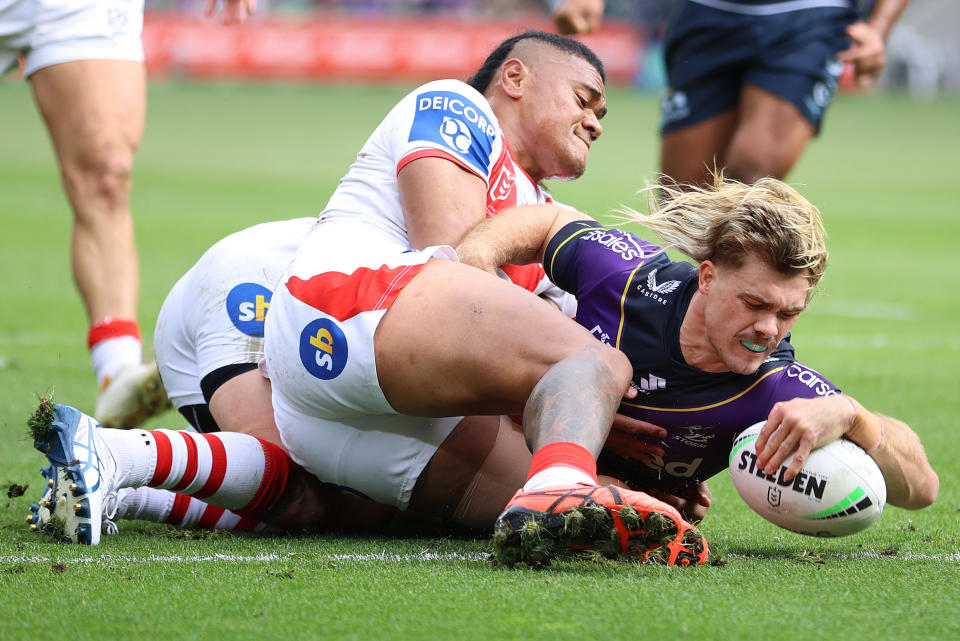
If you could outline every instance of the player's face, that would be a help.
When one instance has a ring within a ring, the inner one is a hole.
[[[740,374],[751,374],[756,372],[790,330],[806,305],[809,284],[803,274],[783,275],[758,258],[749,256],[742,267],[718,266],[708,261],[701,265],[700,280],[700,291],[706,295],[706,301],[704,322],[707,341],[726,370]]]
[[[602,133],[600,120],[606,112],[605,88],[599,73],[586,61],[576,56],[569,55],[560,60],[545,62],[537,66],[530,88],[525,95],[524,124],[524,148],[533,161],[533,167],[525,167],[535,180],[546,178],[575,179],[584,173],[591,145]]]

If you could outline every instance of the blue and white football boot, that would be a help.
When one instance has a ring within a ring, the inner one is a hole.
[[[47,456],[50,466],[40,471],[46,480],[40,502],[31,506],[31,515],[27,518],[31,530],[51,535],[62,542],[96,545],[100,542],[104,503],[107,496],[115,492],[117,463],[99,433],[100,427],[94,419],[71,407],[53,403],[45,399],[29,422],[35,448]]]

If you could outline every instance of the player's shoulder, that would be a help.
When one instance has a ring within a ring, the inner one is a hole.
[[[785,360],[778,363],[779,375],[777,381],[777,393],[779,397],[773,400],[787,400],[800,397],[805,398],[831,396],[841,393],[840,389],[829,379],[818,371],[795,360]]]
[[[598,289],[615,293],[618,298],[628,283],[646,282],[652,277],[657,281],[654,285],[657,292],[670,288],[676,289],[688,276],[677,276],[684,268],[673,268],[674,263],[660,246],[645,240],[626,230],[606,226],[594,220],[585,219],[571,222],[558,231],[549,242],[544,257],[544,263],[548,276],[560,286],[581,295],[587,291]],[[656,269],[665,269],[664,275],[658,279],[656,275]]]
[[[466,82],[456,79],[449,78],[430,81],[419,86],[412,91],[408,95],[415,96],[435,91],[445,91],[458,93],[477,101],[481,100],[486,101],[482,94]]]
[[[566,224],[550,241],[548,251],[555,253],[565,251],[570,254],[576,254],[591,261],[602,262],[611,270],[634,269],[638,266],[652,265],[648,269],[672,263],[661,247],[626,230],[604,225],[595,220],[583,219]]]
[[[428,82],[419,86],[409,93],[402,102],[412,103],[417,111],[433,110],[438,111],[448,111],[472,120],[475,116],[486,115],[485,121],[497,125],[492,108],[484,95],[468,84],[460,80],[452,79],[441,79]]]
[[[423,84],[407,95],[391,112],[381,129],[393,147],[399,150],[400,157],[407,158],[412,154],[432,154],[436,152],[447,154],[485,179],[489,176],[491,167],[501,155],[503,145],[501,129],[491,106],[484,96],[471,86],[459,80],[446,79]]]

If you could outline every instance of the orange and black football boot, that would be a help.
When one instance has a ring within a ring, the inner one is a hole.
[[[499,563],[510,566],[520,562],[533,566],[546,566],[554,559],[583,554],[655,563],[686,566],[704,564],[709,554],[707,542],[699,531],[684,519],[675,508],[645,493],[614,486],[577,485],[544,488],[527,492],[521,490],[516,493],[495,523],[493,536],[494,556]]]

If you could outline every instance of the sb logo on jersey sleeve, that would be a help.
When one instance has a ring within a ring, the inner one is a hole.
[[[437,144],[465,162],[483,176],[487,175],[497,129],[482,109],[460,94],[448,91],[430,91],[416,96],[416,111],[408,138],[409,142],[420,141]]]

